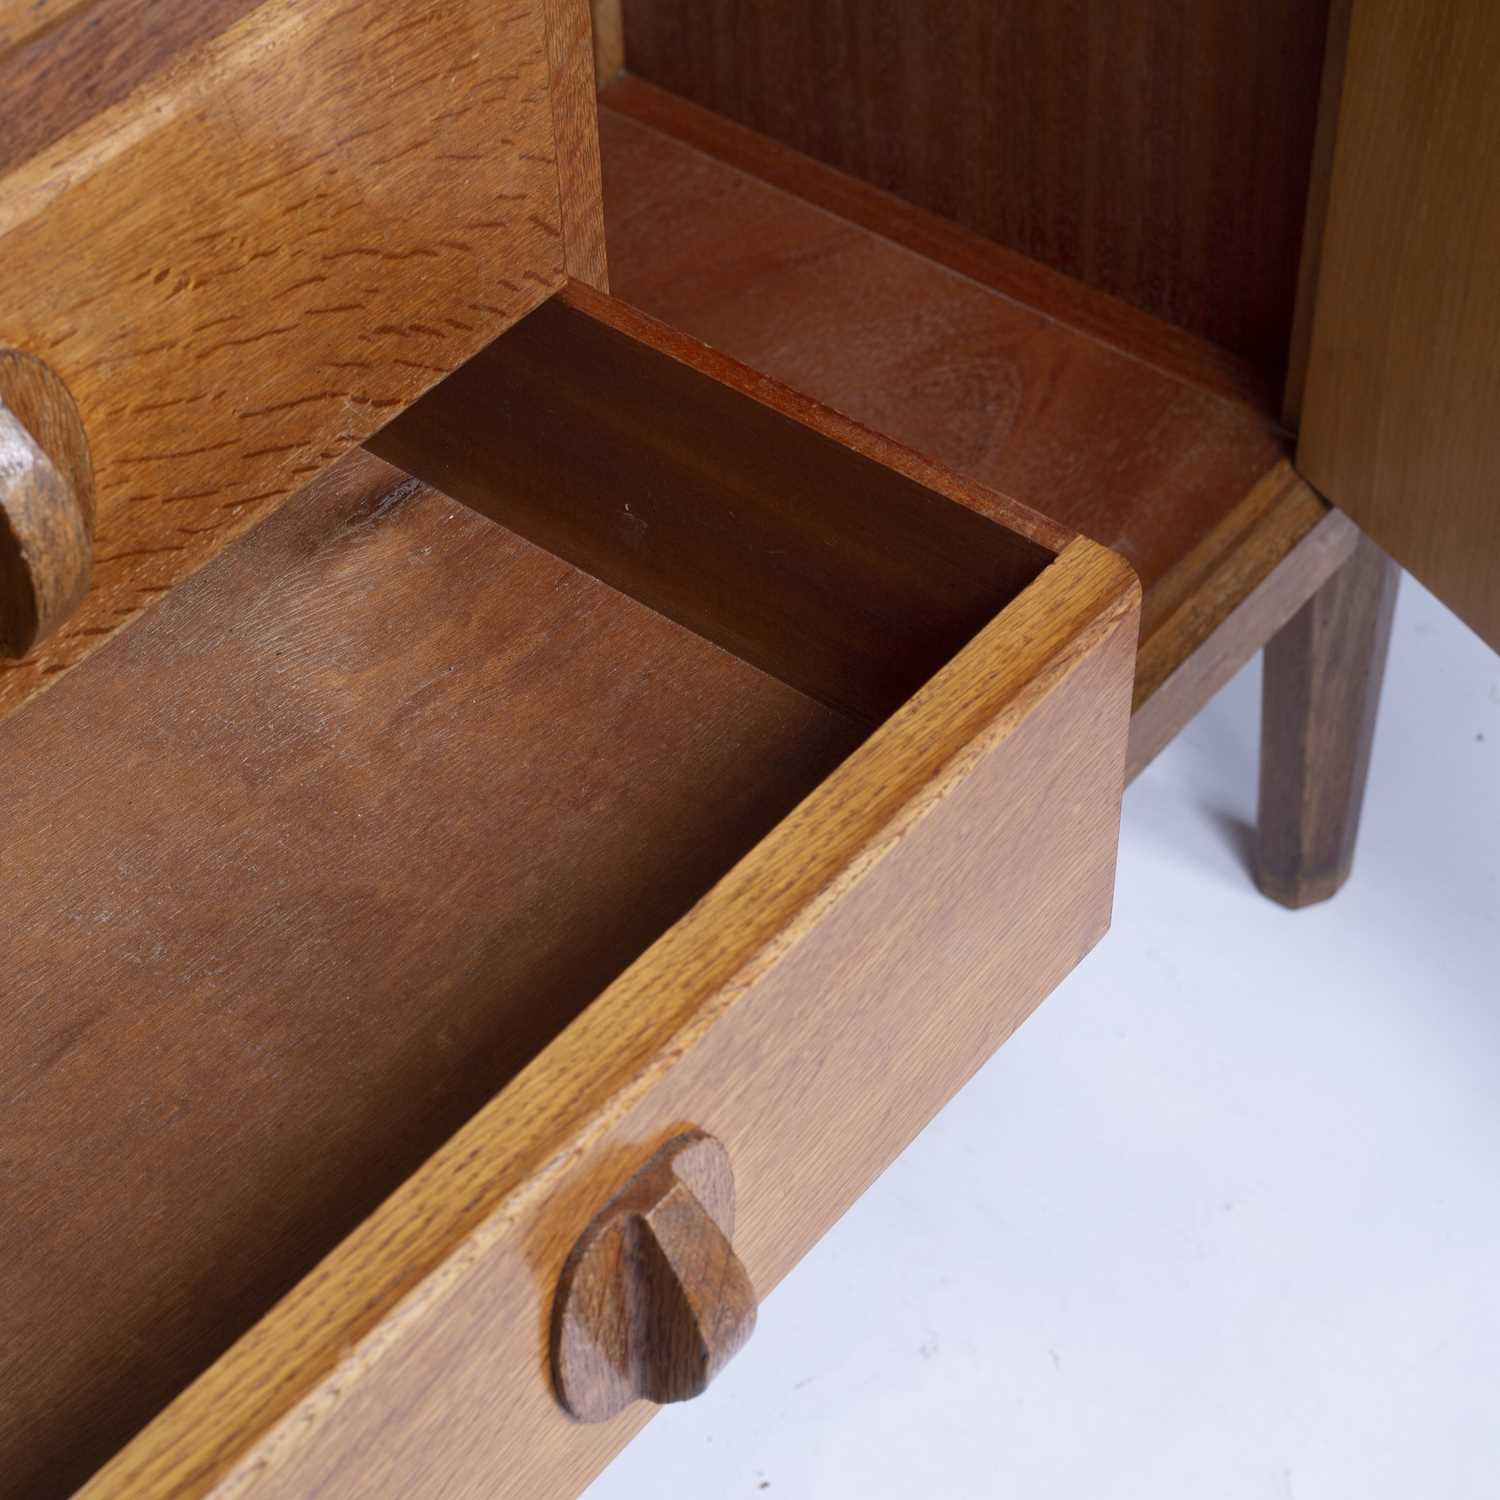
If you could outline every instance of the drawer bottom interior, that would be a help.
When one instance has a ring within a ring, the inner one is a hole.
[[[7,864],[35,872],[8,911],[6,1032],[0,1062],[7,1212],[0,1220],[0,1383],[12,1421],[52,1412],[62,1430],[126,1436],[393,1189],[864,737],[860,726],[459,505],[369,458],[355,488],[328,483],[282,512],[171,600],[90,675],[5,726]]]
[[[6,1201],[0,1225],[0,1468],[9,1494],[64,1494],[88,1476],[385,1198],[869,734],[874,718],[781,679],[615,587],[363,452],[333,470],[55,689],[0,726],[0,833],[10,888],[1,945],[0,1130]],[[1051,554],[967,509],[901,481],[914,504],[945,506],[974,588],[952,569],[950,644],[1002,607]],[[675,546],[666,523],[647,535],[603,527],[632,558]],[[910,645],[862,629],[857,650],[883,663]],[[871,525],[903,501],[859,495]],[[629,475],[619,475],[615,515],[633,516]],[[976,525],[999,538],[990,555],[967,539]],[[741,556],[734,527],[717,519],[725,550]],[[734,613],[728,594],[704,608]]]

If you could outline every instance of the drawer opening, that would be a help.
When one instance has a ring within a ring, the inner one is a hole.
[[[541,309],[387,431],[378,449],[450,490],[445,494],[368,452],[342,462],[65,680],[0,725],[0,840],[11,898],[1,936],[0,1148],[5,1164],[0,1239],[0,1476],[27,1497],[68,1494],[227,1348],[496,1093],[917,687],[1048,566],[1067,534],[886,444],[618,306],[580,290]]]

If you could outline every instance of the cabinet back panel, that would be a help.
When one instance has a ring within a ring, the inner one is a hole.
[[[1279,372],[1286,361],[1327,23],[1328,0],[870,0],[622,0],[628,70],[1044,262]]]
[[[541,307],[403,413],[370,443],[370,450],[814,699],[873,727],[894,711],[1041,573],[1073,533],[863,431],[616,300],[576,285]]]

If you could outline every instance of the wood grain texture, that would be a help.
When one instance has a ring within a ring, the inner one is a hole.
[[[373,451],[821,701],[872,724],[881,722],[1035,577],[1071,536],[1000,496],[988,494],[614,300],[575,285],[533,314],[371,440]]]
[[[549,1301],[577,1236],[633,1166],[692,1121],[724,1143],[736,1165],[736,1251],[763,1296],[1095,941],[1108,923],[1138,594],[1128,568],[1090,543],[1078,542],[893,719],[861,747],[386,1204],[82,1492],[86,1497],[385,1497],[475,1493],[538,1500],[574,1494],[644,1420],[644,1407],[598,1427],[572,1424],[557,1404],[547,1374]]]
[[[1265,652],[1257,880],[1264,894],[1286,906],[1300,908],[1330,899],[1351,873],[1400,571],[1369,538],[1359,537],[1350,557],[1272,640]]]
[[[13,48],[29,37],[50,26],[72,13],[96,2],[96,0],[0,0],[0,52]]]
[[[605,91],[601,121],[606,158],[606,202],[618,292],[760,368],[1120,551],[1136,568],[1145,590],[1128,774],[1137,775],[1348,557],[1357,532],[1297,477],[1260,394],[1174,341],[1164,344],[1122,320],[1107,324],[1048,277],[1033,280],[981,273],[987,256],[964,249],[973,238],[954,228],[939,236],[913,226],[910,211],[738,129],[705,123],[702,112],[631,80]]]
[[[0,726],[0,841],[8,883],[1,932],[0,1126],[8,1211],[0,1217],[0,1495],[49,1500],[84,1480],[458,1128],[855,746],[861,731],[658,616],[362,454],[336,468],[64,684]]]
[[[1488,0],[1457,0],[1438,6],[1415,0],[1361,0],[1352,19],[1298,455],[1306,477],[1493,646],[1500,650],[1500,286],[1496,270],[1500,222],[1500,10]]]
[[[599,102],[613,114],[622,115],[909,250],[1168,375],[1270,412],[1275,409],[1280,387],[1251,362],[1057,270],[765,136],[627,74],[605,87]]]
[[[92,575],[95,502],[91,460],[76,403],[56,376],[36,358],[0,346],[0,656],[22,656],[66,622],[86,592]]]
[[[1198,546],[1184,554],[1154,586],[1143,606],[1141,643],[1138,654],[1135,706],[1138,710],[1159,688],[1168,675],[1187,660],[1233,609],[1254,591],[1328,514],[1328,508],[1285,461],[1272,470],[1236,505]]]
[[[721,1144],[703,1132],[686,1132],[658,1150],[587,1227],[563,1269],[553,1310],[551,1351],[552,1371],[560,1402],[581,1422],[607,1422],[639,1399],[663,1405],[701,1395],[749,1338],[757,1321],[754,1288],[733,1249],[734,1191],[732,1162]]]
[[[1281,409],[1284,426],[1293,433],[1300,429],[1329,199],[1353,4],[1353,0],[1329,0],[1328,32],[1299,271],[1298,286],[1285,385]]]
[[[1250,358],[1279,377],[1287,353],[1327,19],[1326,0],[1001,0],[823,0],[624,0],[626,49],[631,71]]]
[[[38,4],[32,0],[0,0],[0,97],[8,106],[0,115],[0,174],[57,142],[98,113],[114,105],[196,45],[218,35],[253,10],[261,0],[194,0],[190,3],[164,3],[158,0],[61,0]]]
[[[603,291],[609,290],[602,202],[601,169],[597,122],[596,89],[589,0],[545,0],[550,83],[557,157],[564,264],[568,275]]]
[[[25,662],[0,664],[0,714],[58,676],[367,433],[561,284],[565,274],[544,17],[539,3],[498,7],[475,0],[432,0],[398,8],[363,0],[272,1],[6,177],[0,193],[0,248],[8,273],[0,339],[47,360],[77,399],[93,453],[98,496],[94,587],[69,626]]]
[[[1170,632],[1141,642],[1149,661],[1139,668],[1127,759],[1127,782],[1143,771],[1231,678],[1274,637],[1353,554],[1361,535],[1344,513],[1318,506],[1322,517],[1306,530],[1307,508],[1304,497],[1291,493],[1259,519],[1244,537],[1243,571],[1237,554],[1229,553],[1197,582],[1186,613],[1196,633],[1206,622],[1210,627],[1185,655],[1182,640]],[[1143,691],[1142,672],[1150,678],[1149,691]],[[1162,675],[1162,663],[1177,663]]]
[[[830,214],[796,193],[612,109],[613,89],[600,112],[613,285],[619,296],[882,433],[1016,499],[1067,528],[1120,552],[1137,571],[1148,594],[1288,458],[1271,412],[1160,369],[1154,354],[1135,359],[1041,310],[998,292],[960,270],[894,243],[876,228]]]

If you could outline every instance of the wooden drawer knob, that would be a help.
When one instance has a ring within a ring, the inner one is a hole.
[[[0,655],[23,657],[70,616],[88,590],[92,571],[94,506],[92,472],[81,420],[69,392],[45,364],[17,350],[0,347]]]
[[[744,1268],[731,1247],[734,1206],[733,1175],[726,1150],[711,1136],[695,1132],[678,1136],[657,1152],[588,1225],[564,1269],[554,1310],[552,1337],[553,1376],[561,1404],[580,1422],[609,1420],[639,1397],[663,1404],[699,1395],[750,1337],[757,1316],[754,1292]]]

